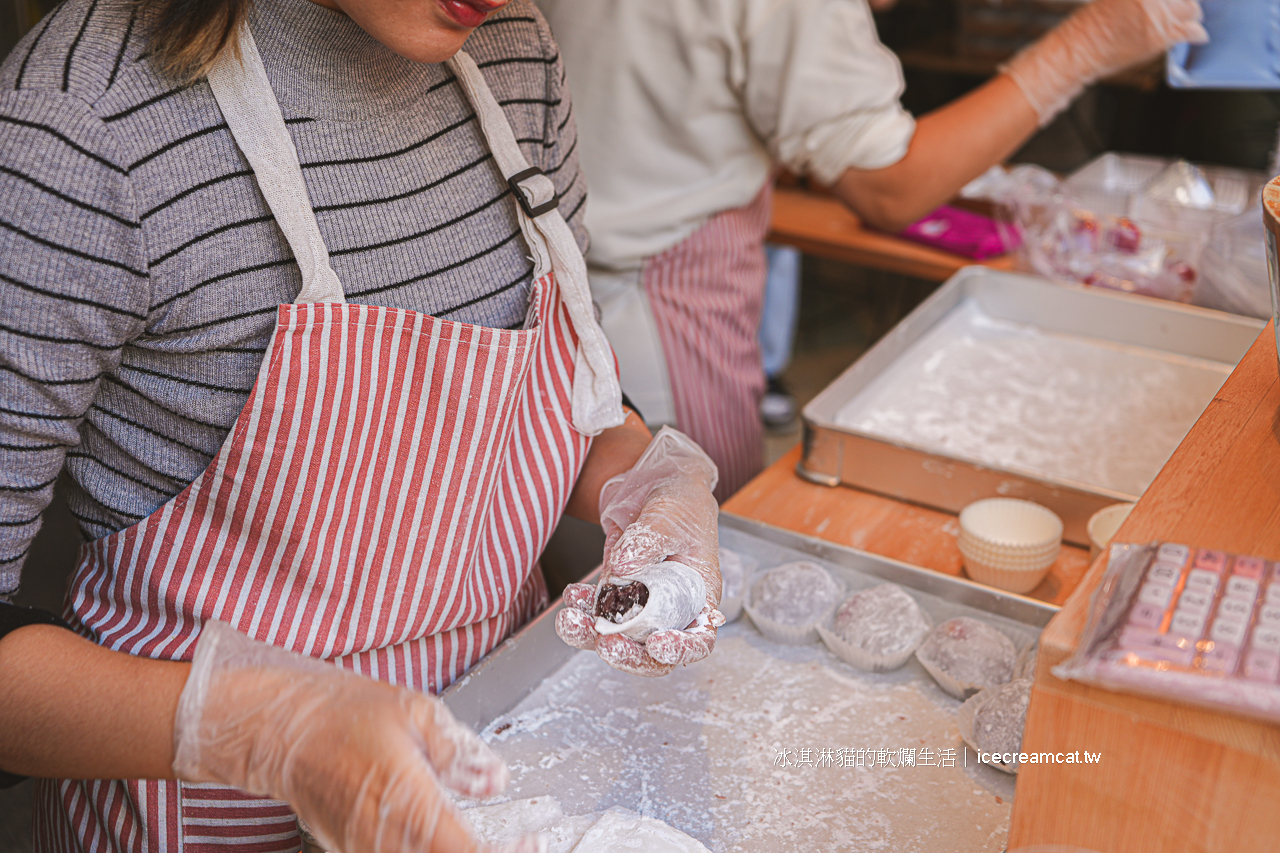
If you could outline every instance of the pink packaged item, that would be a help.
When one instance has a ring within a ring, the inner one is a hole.
[[[1255,716],[1274,722],[1280,721],[1280,565],[1258,558],[1167,543],[1144,545],[1112,545],[1107,571],[1090,604],[1089,620],[1075,655],[1053,670],[1057,676]]]
[[[991,218],[966,210],[944,205],[899,233],[901,237],[978,260],[1004,254],[1017,248],[1020,242],[1016,230],[1011,226],[1002,226]]]

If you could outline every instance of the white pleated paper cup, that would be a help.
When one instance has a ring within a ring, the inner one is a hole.
[[[816,630],[825,645],[840,659],[862,671],[880,673],[889,672],[900,668],[913,656],[918,643],[906,648],[896,655],[874,654],[845,640],[833,630],[825,625],[819,625]]]
[[[735,595],[727,596],[722,597],[721,601],[718,608],[724,616],[727,624],[737,620],[742,613],[745,594],[745,590]]]
[[[978,747],[974,731],[974,724],[977,713],[980,709],[994,694],[994,689],[989,688],[979,692],[965,700],[957,710],[957,725],[962,738],[972,749],[980,753],[984,751]],[[1012,775],[1017,773],[1016,764],[1007,765],[999,761],[989,761],[988,766]]]
[[[777,566],[751,579],[743,608],[762,635],[775,642],[788,645],[802,645],[817,642],[819,638],[817,630],[818,625],[827,623],[838,605],[845,598],[845,585],[823,567],[811,561],[802,560]],[[782,571],[795,571],[801,567],[825,587],[820,594],[824,601],[829,596],[830,605],[819,608],[812,608],[816,611],[802,620],[783,622],[763,614],[759,605],[760,587],[772,583],[771,577]]]
[[[1024,690],[1029,694],[1031,687],[1031,680],[1015,678],[1013,681],[982,690],[965,700],[956,711],[958,730],[963,740],[978,753],[989,752],[991,747],[985,748],[979,744],[976,731],[977,715],[987,702],[997,698],[1002,690]],[[1008,764],[994,760],[983,763],[1014,776],[1019,771],[1017,762]],[[1020,746],[1013,752],[1021,752]]]
[[[752,557],[720,547],[720,565],[723,584],[722,595],[718,608],[725,617],[727,624],[736,620],[741,615],[742,606],[758,565],[758,561]]]
[[[1104,508],[1093,514],[1090,518],[1086,528],[1087,534],[1090,541],[1090,554],[1091,560],[1095,558],[1107,547],[1134,507],[1135,503],[1117,503]]]
[[[819,640],[818,626],[828,620],[834,610],[835,604],[817,618],[802,624],[789,624],[777,621],[761,615],[749,602],[745,602],[742,607],[761,634],[771,641],[787,645],[804,645],[813,643]]]
[[[1029,592],[1041,582],[1059,555],[1063,528],[1060,518],[1050,510],[1032,502],[1008,498],[992,498],[970,504],[960,513],[960,532],[958,543],[966,570],[970,577],[979,582],[1017,593]]]

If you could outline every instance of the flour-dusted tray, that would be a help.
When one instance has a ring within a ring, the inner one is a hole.
[[[1086,522],[1095,511],[1111,503],[1138,500],[1264,326],[1262,321],[1164,301],[1047,281],[1030,276],[968,266],[956,274],[804,408],[804,454],[797,471],[811,481],[834,486],[840,483],[955,512],[977,499],[994,496],[1023,497],[1051,508],[1063,519],[1066,540],[1087,545]]]
[[[502,646],[444,695],[456,715],[481,731],[512,769],[511,799],[553,795],[567,814],[585,814],[618,805],[662,820],[698,838],[715,852],[796,850],[1003,851],[1014,787],[1012,777],[977,763],[958,735],[955,712],[961,703],[943,694],[914,659],[897,672],[878,675],[853,670],[818,643],[800,647],[771,644],[752,627],[747,616],[723,629],[712,657],[659,679],[644,679],[612,671],[592,653],[574,651],[554,636],[554,607]],[[723,516],[721,543],[759,560],[762,569],[800,558],[820,561],[852,590],[888,580],[908,588],[934,622],[958,615],[976,616],[1003,630],[1021,648],[1033,641],[1056,607],[739,518]],[[866,751],[893,753],[895,766],[866,766]],[[903,767],[903,750],[912,752],[916,764]]]

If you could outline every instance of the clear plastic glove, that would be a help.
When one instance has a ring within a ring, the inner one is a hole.
[[[1209,38],[1201,23],[1203,15],[1198,0],[1092,0],[1044,37],[1015,56],[1003,69],[1019,86],[1039,116],[1041,127],[1046,124],[1092,82],[1155,56],[1179,42],[1203,43]]]
[[[509,779],[505,764],[469,728],[457,722],[437,698],[359,676],[323,662],[250,640],[222,622],[205,624],[175,718],[175,774],[183,781],[217,783],[288,802],[329,853],[466,853],[492,849],[477,842],[442,788],[467,797],[486,798],[501,792]],[[531,853],[541,848],[538,839],[527,838],[507,849]]]
[[[557,614],[556,626],[559,636],[575,648],[595,650],[607,663],[623,671],[645,676],[663,676],[677,665],[699,661],[714,649],[717,628],[725,622],[717,608],[723,588],[719,571],[718,506],[712,494],[719,475],[713,462],[690,438],[675,430],[663,427],[631,470],[608,481],[601,492],[600,515],[606,538],[601,585],[624,582],[628,574],[670,558],[696,569],[706,583],[708,601],[694,623],[682,630],[664,630],[653,634],[642,644],[620,634],[602,636],[596,633],[594,612],[598,587],[571,583],[564,592],[565,608]]]

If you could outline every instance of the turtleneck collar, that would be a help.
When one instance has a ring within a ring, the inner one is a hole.
[[[277,100],[292,111],[316,118],[344,121],[360,121],[395,112],[415,102],[429,86],[445,78],[447,71],[442,65],[416,63],[393,53],[342,13],[325,8],[310,0],[254,0],[248,20]]]

